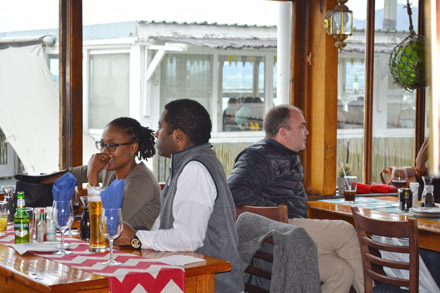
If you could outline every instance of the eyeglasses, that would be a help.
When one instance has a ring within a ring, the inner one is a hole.
[[[133,143],[134,142],[120,143],[108,143],[106,144],[100,141],[95,141],[96,148],[101,151],[105,150],[104,149],[104,148],[108,148],[106,149],[111,152],[115,151],[118,146],[129,145]]]

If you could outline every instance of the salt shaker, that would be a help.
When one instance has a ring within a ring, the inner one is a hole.
[[[417,208],[418,206],[418,195],[419,183],[417,182],[410,182],[410,188],[412,192],[412,206],[413,208]]]

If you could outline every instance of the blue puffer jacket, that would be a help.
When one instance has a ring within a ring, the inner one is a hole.
[[[288,209],[289,218],[307,218],[307,198],[302,181],[303,181],[303,171],[299,155],[298,153],[287,148],[281,144],[268,138],[264,138],[243,150],[237,157],[234,165],[234,169],[228,179],[228,183],[236,205],[270,206],[287,205]]]

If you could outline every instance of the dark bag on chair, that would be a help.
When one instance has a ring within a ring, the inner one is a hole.
[[[41,175],[33,175],[17,174],[14,176],[16,180],[16,192],[24,192],[25,198],[25,203],[27,207],[43,207],[52,206],[53,202],[53,198],[52,191],[53,183],[49,183],[45,184],[41,183],[43,180],[55,175],[61,174],[67,171],[65,170],[56,173]],[[15,205],[17,198],[15,195]]]

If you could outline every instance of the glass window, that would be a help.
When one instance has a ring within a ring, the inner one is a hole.
[[[212,115],[211,105],[212,95],[212,56],[208,55],[178,54],[171,54],[167,53],[161,63],[160,107],[162,110],[168,102],[178,99],[194,99],[201,103],[208,111]]]
[[[4,79],[2,74],[2,85],[1,102],[2,108],[19,109],[22,125],[11,123],[17,116],[18,110],[2,114],[3,120],[0,124],[0,185],[15,185],[14,175],[18,173],[26,173],[33,174],[48,173],[58,169],[59,153],[59,129],[58,125],[59,113],[58,92],[54,88],[47,65],[49,64],[49,54],[58,55],[58,46],[40,45],[39,41],[46,34],[51,35],[57,33],[59,20],[58,1],[50,0],[46,1],[32,1],[24,3],[20,1],[4,2],[0,11],[0,35],[3,42],[0,48],[0,54],[4,58],[8,58],[8,62],[0,62],[9,79]],[[26,44],[19,41],[25,39],[33,41]]]
[[[219,82],[222,100],[222,116],[219,120],[222,124],[221,131],[257,131],[262,130],[263,126],[265,92],[264,75],[264,58],[260,56],[219,56],[220,69]]]
[[[364,107],[365,85],[365,50],[366,34],[365,30],[366,24],[366,3],[361,4],[350,6],[353,11],[354,18],[353,25],[353,35],[347,39],[347,46],[339,54],[338,77],[338,103],[337,107],[338,111],[337,152],[337,169],[343,163],[349,165],[351,174],[357,176],[359,181],[363,180],[364,132]]]
[[[48,55],[48,66],[51,73],[56,86],[59,88],[59,56],[57,55]]]
[[[414,138],[415,116],[415,92],[409,92],[396,85],[389,69],[389,58],[393,48],[409,35],[409,17],[405,8],[406,0],[392,1],[376,0],[375,44],[374,61],[373,100],[373,116],[372,167],[372,182],[380,182],[379,172],[389,166],[412,166],[414,159]],[[415,31],[417,31],[417,19],[418,11],[417,2],[412,2],[412,19]]]
[[[412,166],[414,157],[415,93],[406,91],[395,84],[389,69],[389,57],[394,47],[409,35],[409,18],[405,8],[406,0],[391,1],[375,0],[375,25],[373,97],[373,116],[366,119],[372,119],[373,130],[372,151],[372,183],[380,182],[379,172],[389,166]],[[363,178],[364,110],[365,84],[365,51],[366,7],[366,3],[353,3],[350,7],[353,11],[354,18],[353,25],[353,36],[349,37],[346,48],[339,54],[338,83],[338,134],[337,167],[342,162],[347,163],[358,178]],[[416,3],[412,3],[412,17],[413,25],[417,24],[418,7]],[[413,30],[417,31],[416,25]]]
[[[94,129],[103,129],[108,122],[118,117],[124,116],[128,116],[129,110],[129,53],[122,53],[120,54],[102,54],[90,56],[90,73],[89,96],[89,123],[88,127]]]

